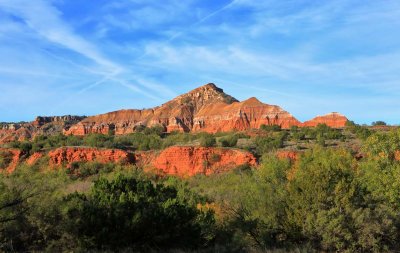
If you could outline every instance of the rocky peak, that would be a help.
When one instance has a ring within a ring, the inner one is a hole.
[[[238,100],[231,96],[223,92],[223,90],[212,83],[207,83],[209,84],[204,85],[193,90],[185,94],[176,97],[173,101],[177,101],[181,104],[191,104],[198,108],[202,107],[204,105],[218,102],[222,102],[228,104],[230,104],[234,102],[238,102]]]

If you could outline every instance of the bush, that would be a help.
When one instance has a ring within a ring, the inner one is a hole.
[[[119,136],[115,137],[114,146],[114,147],[123,149],[127,149],[131,148],[137,150],[145,151],[153,149],[161,149],[162,147],[162,140],[159,136],[154,134],[148,135],[147,135],[143,133],[134,133],[129,135]]]
[[[110,181],[103,179],[96,181],[91,192],[88,196],[81,194],[70,194],[65,200],[70,203],[66,212],[69,232],[85,249],[115,250],[129,248],[134,251],[155,248],[161,249],[180,248],[199,248],[211,242],[212,238],[206,232],[214,223],[211,211],[201,211],[184,199],[180,198],[176,188],[159,184],[154,184],[149,180],[120,175],[115,179]]]
[[[210,134],[203,134],[200,138],[200,146],[205,147],[214,147],[216,144],[216,140],[214,136]]]
[[[279,125],[268,125],[262,124],[260,127],[261,130],[266,131],[271,131],[275,132],[277,131],[281,131],[281,126]]]
[[[103,164],[105,163],[93,162],[74,162],[72,163],[71,163],[70,167],[67,171],[67,172],[73,179],[80,178],[85,178],[89,176],[99,174],[100,172],[107,173],[112,171],[115,165],[116,164],[109,163]]]
[[[236,146],[238,140],[238,136],[236,135],[227,135],[229,136],[221,137],[219,140],[219,141],[221,144],[221,146],[226,147],[232,147]]]
[[[165,127],[161,125],[156,125],[149,128],[147,126],[142,132],[147,135],[157,135],[161,137],[164,136],[164,135],[166,131]]]
[[[11,153],[9,152],[4,151],[0,151],[0,169],[5,169],[11,162],[13,158]]]
[[[90,135],[86,135],[83,139],[84,144],[93,147],[101,147],[112,148],[113,146],[114,136],[101,134],[88,134]]]
[[[287,137],[287,133],[285,132],[281,132],[283,133],[276,136],[267,137],[263,137],[259,136],[255,138],[256,150],[258,154],[260,156],[271,151],[278,149],[283,147],[285,138]]]

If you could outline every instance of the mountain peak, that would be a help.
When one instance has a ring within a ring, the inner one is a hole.
[[[177,101],[181,101],[182,103],[186,103],[190,101],[194,101],[197,105],[198,103],[202,104],[207,104],[213,102],[223,102],[229,104],[233,103],[234,102],[238,102],[238,100],[231,96],[225,93],[224,93],[223,89],[222,89],[218,87],[213,83],[209,83],[190,91],[189,92],[179,96],[173,100]]]

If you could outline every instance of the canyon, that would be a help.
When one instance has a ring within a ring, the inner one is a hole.
[[[287,129],[293,126],[304,127],[314,127],[319,124],[325,124],[334,128],[343,128],[348,120],[344,115],[335,112],[323,116],[319,116],[303,123],[298,120],[292,115],[278,106],[266,104],[253,97],[241,102],[227,94],[213,83],[209,83],[177,97],[157,107],[142,110],[126,109],[88,117],[72,116],[38,117],[32,122],[22,123],[0,123],[0,144],[15,141],[29,140],[39,135],[57,134],[74,135],[81,136],[93,133],[122,135],[132,133],[143,127],[162,126],[167,133],[175,131],[184,132],[207,132],[211,133],[235,131],[245,131],[258,128],[262,125],[279,125],[282,129]]]

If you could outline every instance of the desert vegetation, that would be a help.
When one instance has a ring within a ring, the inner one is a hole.
[[[147,171],[136,165],[120,163],[74,162],[68,166],[50,167],[46,156],[41,157],[35,164],[20,163],[14,173],[0,173],[0,247],[2,251],[46,251],[50,252],[69,251],[117,251],[160,252],[180,250],[186,252],[321,252],[394,252],[399,248],[400,220],[400,185],[398,181],[400,173],[400,129],[374,130],[348,122],[346,129],[332,129],[323,124],[313,128],[293,128],[286,131],[275,126],[265,127],[255,133],[222,133],[210,134],[166,133],[152,129],[142,129],[136,133],[121,136],[92,134],[82,137],[57,135],[53,136],[39,136],[30,142],[15,142],[8,145],[23,151],[26,160],[35,152],[65,146],[111,147],[135,151],[140,150],[160,149],[175,145],[193,145],[251,150],[259,159],[259,165],[254,167],[245,164],[227,172],[207,176],[200,174],[187,178],[180,178]],[[286,159],[276,155],[281,149],[300,153],[297,159]],[[0,163],[6,165],[12,159],[2,151]],[[222,158],[214,153],[209,162],[217,162]]]

